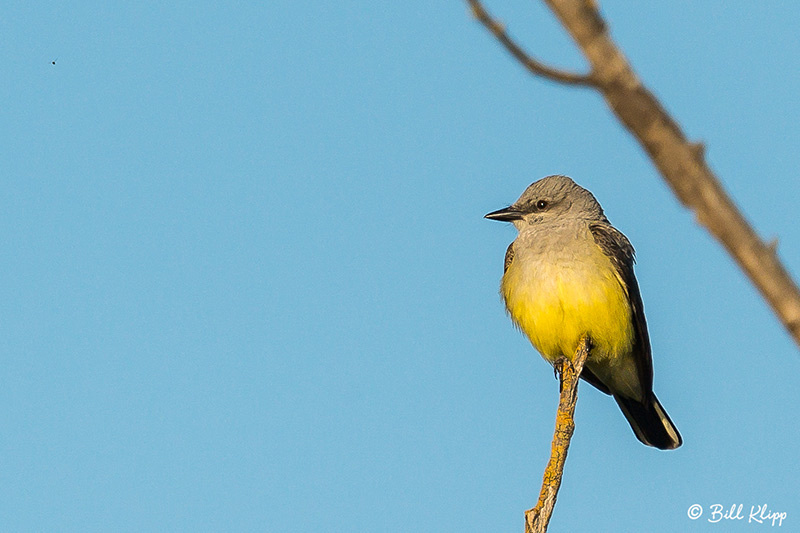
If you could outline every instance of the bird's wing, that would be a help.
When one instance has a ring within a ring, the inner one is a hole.
[[[650,344],[641,296],[633,268],[635,261],[635,250],[625,236],[608,222],[602,221],[589,224],[589,228],[596,243],[611,261],[627,293],[631,307],[635,338],[633,345],[633,351],[641,384],[645,394],[649,393],[652,389],[653,374]]]
[[[509,266],[513,260],[514,256],[514,242],[512,242],[507,248],[504,261],[504,274],[508,270]]]

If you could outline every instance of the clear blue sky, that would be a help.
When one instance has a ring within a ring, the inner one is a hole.
[[[522,531],[523,511],[534,504],[551,440],[557,387],[552,371],[507,319],[497,292],[505,247],[515,236],[512,228],[481,217],[513,201],[532,180],[563,172],[594,192],[614,224],[629,236],[638,252],[637,269],[654,348],[655,390],[685,438],[681,450],[662,453],[639,444],[611,398],[582,386],[575,433],[552,531],[756,531],[747,520],[707,523],[711,504],[762,504],[787,513],[782,530],[800,529],[797,404],[800,353],[736,266],[673,197],[642,153],[594,93],[539,81],[526,74],[469,15],[464,2],[10,3],[0,10],[0,171],[0,362],[0,531],[86,531],[463,532]],[[762,236],[779,239],[779,251],[793,275],[800,276],[800,231],[797,224],[800,157],[800,10],[793,2],[602,2],[613,33],[640,74],[693,139],[706,141],[709,161]],[[530,50],[551,63],[580,70],[584,62],[551,16],[539,3],[497,0],[486,4]],[[707,513],[695,522],[686,516],[691,504],[701,504]]]

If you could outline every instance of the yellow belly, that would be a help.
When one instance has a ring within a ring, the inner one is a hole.
[[[629,358],[633,339],[631,313],[624,288],[610,261],[598,250],[596,254],[579,262],[548,263],[537,261],[513,261],[503,277],[501,288],[508,312],[515,323],[528,337],[535,348],[550,362],[562,356],[570,358],[574,355],[580,336],[588,332],[593,344],[592,356],[595,365],[621,363]]]

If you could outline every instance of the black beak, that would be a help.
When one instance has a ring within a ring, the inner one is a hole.
[[[519,220],[523,218],[523,213],[510,206],[506,208],[504,208],[487,214],[483,217],[492,220],[503,221],[510,222],[515,220]]]

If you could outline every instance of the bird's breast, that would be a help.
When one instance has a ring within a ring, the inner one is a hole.
[[[515,256],[502,278],[501,290],[508,312],[515,323],[528,337],[536,349],[551,362],[561,356],[572,357],[582,334],[589,333],[594,347],[592,355],[595,359],[613,358],[630,352],[633,339],[633,331],[630,308],[624,285],[611,262],[592,241],[590,246],[570,249],[566,247],[550,247],[549,251],[535,248],[526,250],[515,245]]]

